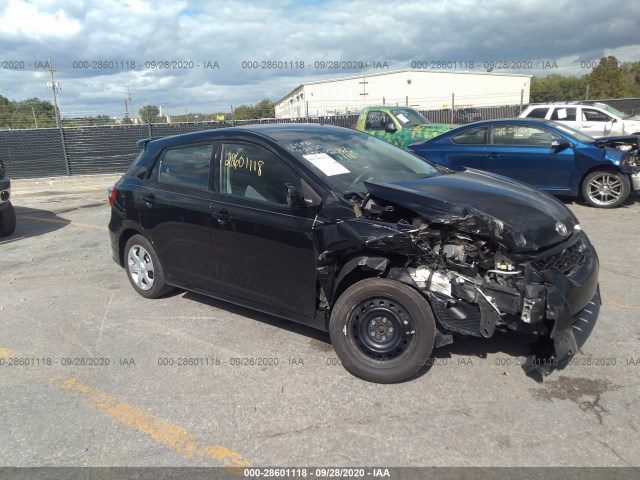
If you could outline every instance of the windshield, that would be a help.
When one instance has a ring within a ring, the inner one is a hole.
[[[353,192],[366,194],[367,190],[363,182],[368,181],[379,183],[385,183],[424,178],[440,175],[437,170],[424,160],[386,142],[371,136],[347,129],[318,132],[304,132],[297,131],[279,132],[272,136],[283,147],[322,178],[336,191],[342,194]]]
[[[598,104],[597,106],[605,110],[610,113],[615,115],[624,120],[630,118],[630,116],[606,104]]]
[[[560,123],[556,123],[555,127],[559,130],[568,135],[572,137],[582,143],[586,143],[591,144],[596,140],[594,138],[588,135],[577,130]]]
[[[422,115],[418,112],[412,109],[408,108],[399,108],[391,111],[393,115],[397,118],[404,128],[410,128],[415,126],[429,124],[430,122]]]

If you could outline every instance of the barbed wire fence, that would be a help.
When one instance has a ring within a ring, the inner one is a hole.
[[[329,115],[314,115],[314,104],[306,104],[303,116],[292,118],[249,119],[245,120],[234,119],[231,113],[226,121],[211,120],[212,116],[203,116],[203,121],[180,122],[176,123],[166,120],[160,123],[120,123],[112,118],[91,113],[67,115],[62,112],[60,126],[56,127],[55,118],[41,111],[31,110],[31,121],[22,116],[13,128],[11,118],[0,118],[0,141],[0,157],[10,178],[29,178],[77,175],[88,175],[124,172],[137,153],[136,141],[143,138],[159,137],[232,126],[278,123],[315,123],[354,128],[360,111],[365,106],[377,104],[408,106],[418,109],[432,123],[452,123],[460,125],[480,120],[516,117],[528,105],[521,102],[507,105],[501,104],[490,105],[490,96],[454,96],[447,98],[379,99],[360,102],[334,101],[334,113]],[[598,100],[631,115],[640,114],[640,98]],[[415,108],[426,104],[440,107],[427,109]]]

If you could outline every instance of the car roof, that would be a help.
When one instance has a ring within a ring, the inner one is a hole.
[[[288,123],[280,124],[262,124],[228,127],[174,135],[165,137],[146,139],[138,141],[139,148],[148,143],[155,148],[162,148],[178,144],[211,140],[221,137],[235,136],[236,137],[245,137],[249,136],[266,138],[272,141],[278,141],[273,134],[298,132],[302,134],[327,134],[333,132],[341,132],[345,130],[354,130],[342,127],[312,123],[300,123],[296,124]]]
[[[543,125],[551,127],[555,127],[557,126],[556,122],[549,120],[533,118],[504,118],[506,119],[485,120],[474,122],[457,128],[464,128],[472,126],[483,126],[497,124],[519,123],[526,124],[534,124]],[[458,129],[454,129],[453,131]]]

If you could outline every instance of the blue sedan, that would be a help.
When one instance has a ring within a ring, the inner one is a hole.
[[[546,120],[524,119],[505,119],[478,122],[454,129],[422,143],[410,145],[409,151],[431,162],[456,170],[467,168],[484,170],[516,179],[556,195],[576,196],[581,195],[591,206],[605,208],[617,207],[625,201],[632,190],[640,191],[640,163],[638,159],[638,136],[601,138],[596,139],[564,125]]]

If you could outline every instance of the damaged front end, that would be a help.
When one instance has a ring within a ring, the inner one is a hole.
[[[621,172],[630,176],[632,190],[636,192],[640,192],[640,136],[635,135],[624,136],[604,137],[595,140],[594,144],[604,150],[606,156],[615,162],[619,167]]]
[[[441,204],[438,208],[420,209],[416,201],[404,201],[398,191],[367,184],[370,194],[360,202],[354,202],[356,217],[319,224],[314,228],[321,253],[319,261],[320,307],[327,309],[339,295],[343,279],[355,274],[391,278],[412,286],[428,299],[437,322],[436,348],[451,343],[455,334],[489,338],[497,331],[512,331],[539,337],[532,347],[532,355],[523,368],[529,375],[540,378],[556,368],[562,368],[584,343],[594,327],[600,308],[597,256],[587,237],[576,222],[565,219],[551,225],[558,231],[551,245],[541,245],[541,237],[535,245],[531,235],[481,212],[464,209],[453,214]]]

